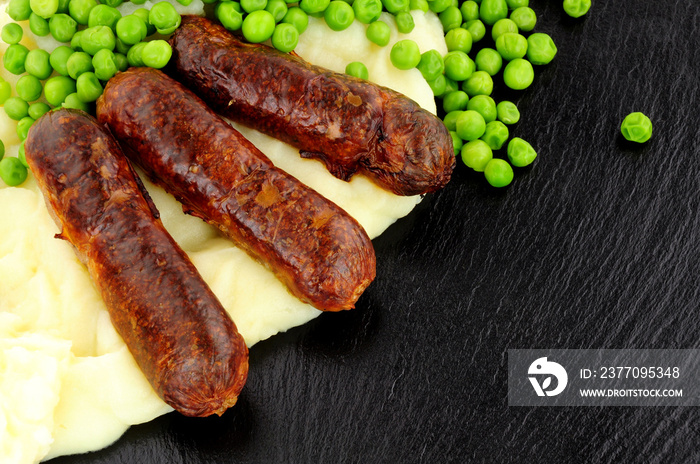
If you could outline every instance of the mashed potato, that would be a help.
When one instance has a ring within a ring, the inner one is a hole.
[[[110,322],[106,310],[85,269],[66,242],[53,238],[58,230],[48,214],[41,195],[31,175],[22,187],[7,187],[0,181],[0,372],[0,463],[31,463],[57,456],[99,449],[115,441],[132,424],[143,423],[172,410],[156,396]],[[243,253],[201,220],[184,214],[179,203],[163,190],[145,181],[167,229],[185,250],[236,323],[248,346],[316,317],[320,312],[294,298],[272,273]],[[360,222],[373,239],[397,219],[409,213],[421,198],[394,196],[359,175],[347,183],[332,177],[319,161],[301,159],[296,149],[254,131],[239,127],[242,133],[282,168],[341,206]],[[312,18],[308,29],[301,37],[297,53],[311,62],[342,72],[349,61],[364,61],[373,81],[405,93],[430,111],[435,111],[434,95],[417,70],[399,71],[390,64],[389,47],[381,48],[364,39],[365,26],[357,22],[344,32],[332,32],[322,20]],[[446,53],[441,25],[433,13],[414,12],[416,29],[407,36],[417,41],[423,51],[434,49]],[[0,137],[7,145],[7,156],[17,156],[19,142],[14,123],[0,110]],[[9,20],[4,11],[8,0],[0,0],[0,28]],[[25,46],[37,46],[25,23]],[[49,51],[58,44],[44,37],[39,45]],[[202,3],[196,0],[188,8],[189,12],[201,10]],[[1,69],[2,76],[14,84],[17,78]],[[406,37],[392,31],[392,42]],[[384,19],[393,27],[391,16]]]

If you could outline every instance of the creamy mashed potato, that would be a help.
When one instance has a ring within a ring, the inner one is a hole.
[[[99,449],[112,443],[132,424],[143,423],[171,410],[154,392],[111,324],[106,310],[85,269],[66,242],[53,238],[58,230],[48,214],[40,193],[31,175],[22,187],[7,187],[0,181],[0,374],[0,463],[31,463],[57,456]],[[145,181],[167,229],[185,250],[232,317],[248,346],[316,317],[320,312],[294,298],[272,273],[243,253],[201,220],[183,214],[181,205],[161,189]],[[381,189],[362,176],[355,176],[350,183],[333,178],[319,161],[302,159],[294,148],[247,128],[237,128],[274,161],[273,162],[345,209],[362,224],[373,239],[397,219],[409,213],[420,197],[399,197]],[[365,26],[356,21],[346,32],[332,32],[322,20],[312,18],[308,30],[302,35],[296,53],[312,62],[341,72],[350,61],[362,61],[368,66],[371,81],[399,90],[434,112],[436,107],[431,91],[417,70],[399,71],[390,64],[389,47],[381,48],[365,40]],[[392,31],[392,43],[407,36],[417,41],[423,51],[434,49],[446,53],[441,25],[433,13],[414,12],[415,31],[406,36]],[[0,110],[0,136],[7,146],[6,156],[17,156],[19,143],[13,122]],[[181,12],[200,12],[203,4],[196,0],[186,9],[172,1]],[[10,20],[4,12],[8,0],[0,0],[0,27]],[[51,51],[57,44],[51,39],[42,38],[38,46]],[[25,46],[37,46],[25,22]],[[17,78],[0,69],[1,76],[14,84]],[[126,13],[138,6],[124,3]],[[384,18],[394,28],[393,18]]]

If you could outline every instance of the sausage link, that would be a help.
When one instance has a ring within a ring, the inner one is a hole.
[[[150,199],[114,138],[90,116],[77,110],[60,109],[48,113],[34,123],[25,142],[26,160],[61,231],[57,237],[69,241],[88,270],[108,309],[112,322],[143,372],[159,396],[177,411],[190,416],[219,415],[234,404],[247,378],[248,366],[248,350],[234,323],[186,255],[164,228]]]
[[[185,211],[216,226],[229,238],[273,271],[296,297],[322,310],[333,311],[352,308],[362,292],[375,277],[375,257],[372,243],[363,228],[341,208],[278,168],[250,142],[209,108],[194,94],[162,72],[148,68],[133,68],[110,79],[97,105],[98,120],[109,127],[117,139],[127,148],[126,152],[156,183],[161,185],[181,202]]]
[[[219,25],[199,16],[183,16],[181,26],[170,39],[173,50],[170,72],[222,115],[300,148],[302,157],[312,157],[323,161],[330,173],[346,181],[356,172],[361,172],[383,187],[399,195],[417,195],[437,190],[448,184],[455,162],[452,139],[442,121],[402,94],[366,81],[309,64],[298,56],[282,53],[265,45],[245,43]]]

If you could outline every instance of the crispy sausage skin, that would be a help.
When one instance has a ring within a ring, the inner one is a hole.
[[[118,140],[127,147],[126,152],[149,176],[183,203],[183,210],[217,227],[238,245],[273,271],[295,296],[319,309],[333,311],[352,308],[362,292],[375,277],[375,257],[372,243],[363,228],[342,209],[272,164],[269,159],[237,131],[217,115],[189,90],[161,72],[148,68],[132,68],[110,79],[97,105],[98,121],[107,125]]]
[[[402,94],[366,81],[309,64],[297,56],[283,53],[264,45],[245,43],[219,25],[198,16],[183,16],[181,26],[170,39],[173,50],[170,72],[222,115],[284,141],[300,149],[302,156],[320,159],[332,174],[346,181],[355,173],[362,172],[383,187],[399,195],[414,195],[435,191],[445,186],[450,178],[455,162],[452,140],[443,122]]]
[[[166,231],[135,173],[113,137],[90,116],[77,110],[60,109],[46,114],[32,126],[25,143],[26,160],[61,231],[59,236],[72,244],[78,256],[85,264],[108,309],[111,319],[141,369],[161,398],[176,410],[188,416],[219,415],[235,403],[248,375],[248,350],[234,323],[186,255]]]

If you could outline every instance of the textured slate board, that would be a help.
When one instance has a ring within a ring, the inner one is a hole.
[[[515,348],[699,348],[700,182],[700,3],[693,0],[596,1],[587,16],[575,21],[564,14],[559,1],[531,0],[540,20],[536,30],[552,34],[560,50],[556,61],[538,70],[534,85],[524,93],[500,95],[517,101],[524,117],[512,132],[532,142],[540,156],[532,167],[518,170],[513,185],[501,192],[488,187],[480,176],[459,165],[452,183],[375,241],[379,275],[353,312],[328,315],[253,347],[250,377],[239,404],[221,418],[194,420],[171,414],[132,429],[116,444],[97,453],[56,459],[53,463],[365,463],[426,462],[700,462],[700,413],[697,408],[513,408],[507,407],[507,350]],[[654,138],[643,147],[625,143],[618,134],[620,121],[631,111],[644,111],[654,122]]]

